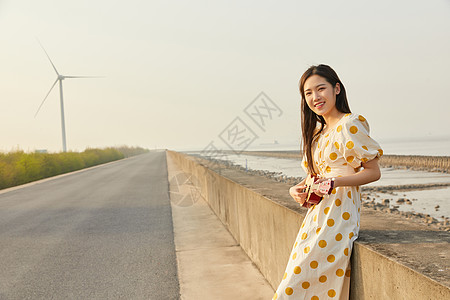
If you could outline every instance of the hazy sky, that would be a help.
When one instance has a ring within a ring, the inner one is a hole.
[[[65,79],[64,87],[67,144],[69,149],[80,151],[88,147],[101,147],[125,144],[181,150],[194,147],[202,149],[212,141],[221,148],[219,135],[237,117],[250,128],[258,138],[253,145],[274,141],[293,144],[300,140],[300,98],[298,90],[298,78],[312,64],[326,63],[335,69],[346,87],[352,111],[364,115],[369,121],[373,137],[381,141],[393,139],[450,137],[450,0],[410,1],[229,1],[122,1],[0,0],[0,123],[0,150],[8,151],[17,146],[27,151],[38,149],[61,151],[61,133],[59,91],[56,86],[35,119],[34,114],[57,76],[35,38],[41,41],[61,74],[68,75],[97,75],[106,77],[95,79]],[[271,120],[267,119],[263,131],[243,111],[263,91],[280,110]]]

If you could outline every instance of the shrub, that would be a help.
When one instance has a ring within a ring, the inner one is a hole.
[[[113,161],[127,157],[148,152],[149,150],[139,147],[132,147],[122,146],[118,148],[111,147],[102,149],[94,148],[89,148],[82,152],[39,153],[25,153],[22,149],[7,153],[0,153],[0,189],[6,188],[57,175]]]

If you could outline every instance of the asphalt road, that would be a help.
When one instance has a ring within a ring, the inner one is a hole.
[[[0,195],[0,299],[179,299],[179,292],[171,210],[168,189],[166,157],[164,151],[150,153],[123,160],[5,193]]]

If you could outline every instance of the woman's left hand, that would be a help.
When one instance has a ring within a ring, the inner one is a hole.
[[[320,183],[325,181],[329,179],[327,178],[321,178],[317,179],[314,183],[316,184],[320,184]],[[325,194],[320,192],[319,189],[317,189],[313,190],[314,193],[319,196],[322,197],[325,195],[327,194]]]

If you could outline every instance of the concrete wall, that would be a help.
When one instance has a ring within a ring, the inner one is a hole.
[[[431,279],[373,250],[355,240],[351,260],[352,273],[351,278],[351,299],[357,300],[374,299],[416,300],[427,299],[431,300],[450,299],[450,289]]]
[[[193,158],[184,154],[167,150],[167,154],[175,161],[184,172],[192,174],[201,193],[212,209],[275,290],[280,282],[296,237],[303,220],[303,215],[279,204],[231,180],[220,175],[200,164]],[[417,272],[374,251],[355,240],[352,254],[351,299],[450,299],[450,289]]]

